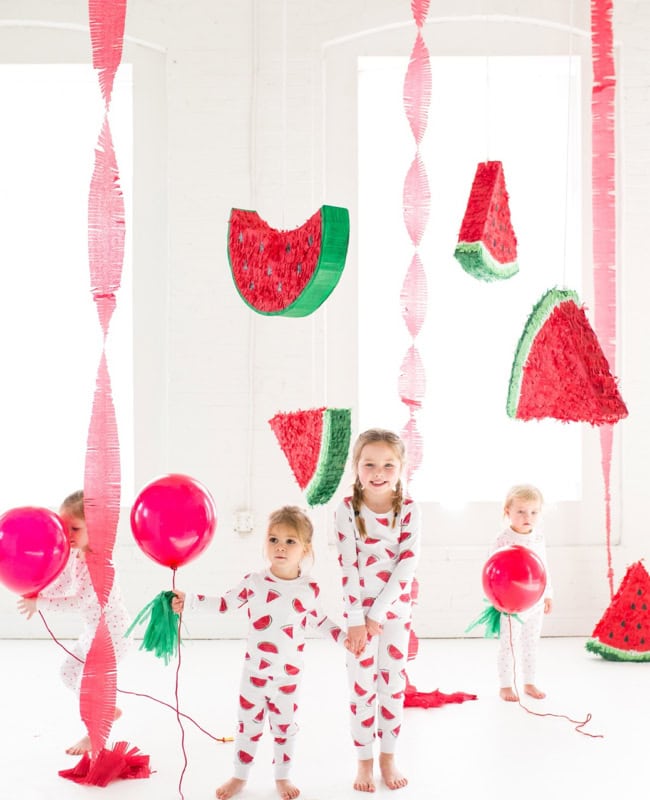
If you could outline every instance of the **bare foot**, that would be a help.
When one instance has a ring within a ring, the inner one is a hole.
[[[379,760],[379,765],[382,777],[384,782],[388,788],[393,790],[402,788],[406,786],[408,781],[398,770],[394,762],[394,757],[392,753],[380,753]]]
[[[70,755],[82,755],[83,753],[91,751],[91,742],[89,736],[87,735],[80,739],[77,743],[67,748],[65,752]],[[121,718],[122,710],[116,707],[114,713],[114,720]]]
[[[89,736],[86,735],[80,739],[77,743],[67,748],[65,752],[69,755],[82,755],[83,753],[90,752],[91,748],[91,744]]]
[[[247,781],[233,777],[216,789],[216,797],[220,800],[227,800],[239,792],[244,786]]]
[[[287,779],[278,779],[276,782],[276,786],[281,800],[292,800],[300,795],[300,790]]]
[[[510,702],[518,702],[519,699],[517,695],[511,687],[502,687],[499,692],[501,699]]]
[[[524,689],[525,693],[536,699],[541,699],[545,697],[546,693],[537,688],[534,684],[525,684]]]
[[[368,759],[366,760],[359,760],[358,765],[358,772],[353,785],[354,789],[358,791],[369,792],[375,792],[375,786],[373,772],[373,759]]]

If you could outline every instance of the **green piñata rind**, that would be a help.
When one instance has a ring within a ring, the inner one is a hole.
[[[641,662],[650,662],[650,651],[646,651],[622,650],[605,644],[596,639],[588,639],[585,644],[586,650],[599,655],[607,660],[614,661]]]
[[[329,501],[337,489],[343,474],[349,449],[351,434],[351,409],[333,409],[329,408],[324,410],[323,419],[323,430],[318,464],[314,475],[307,486],[305,492],[307,503],[311,506],[320,505]]]
[[[534,339],[555,309],[564,302],[571,301],[579,305],[579,299],[577,293],[571,290],[562,290],[554,288],[547,291],[533,308],[527,320],[517,345],[512,367],[509,385],[506,409],[509,417],[516,418],[524,370]]]
[[[461,265],[464,271],[476,278],[489,282],[508,279],[519,271],[519,266],[517,261],[502,264],[495,259],[481,241],[473,242],[459,242],[455,248],[454,255]]]

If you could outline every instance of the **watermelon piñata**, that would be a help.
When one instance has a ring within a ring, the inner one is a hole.
[[[524,420],[550,418],[566,421],[584,421],[595,425],[612,424],[625,417],[628,413],[601,347],[575,292],[568,290],[551,289],[545,293],[532,310],[518,343],[512,367],[507,402],[507,416]]]
[[[307,502],[311,506],[327,503],[339,485],[344,470],[349,447],[351,431],[351,409],[323,408],[276,414],[269,422],[287,459],[300,488],[304,490]]]
[[[348,209],[324,205],[301,226],[293,230],[283,231],[272,228],[253,211],[232,208],[230,217],[228,235],[228,254],[232,277],[240,296],[249,307],[260,314],[299,317],[308,316],[323,303],[335,288],[345,265],[349,238],[349,216]]]
[[[509,278],[518,272],[517,253],[517,241],[511,222],[508,198],[502,164],[499,160],[479,163],[476,171],[467,206],[460,230],[454,255],[468,274],[488,282]]]
[[[608,608],[594,629],[592,636],[585,644],[587,650],[600,655],[607,660],[620,661],[650,661],[650,576],[639,560],[628,568],[624,577]]]

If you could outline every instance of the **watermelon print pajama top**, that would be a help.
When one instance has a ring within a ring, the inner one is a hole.
[[[342,573],[345,613],[348,626],[364,625],[367,616],[383,626],[382,634],[370,639],[364,652],[357,658],[348,652],[347,663],[350,694],[351,730],[358,760],[373,758],[373,742],[377,735],[381,740],[380,750],[384,753],[394,753],[402,721],[412,601],[411,588],[420,554],[420,508],[408,498],[404,500],[400,515],[393,528],[393,513],[375,514],[362,504],[360,512],[365,522],[367,534],[364,540],[358,531],[350,498],[345,498],[336,511],[336,539]]]
[[[318,600],[320,588],[305,575],[291,580],[277,578],[268,570],[246,575],[239,584],[220,597],[186,593],[185,610],[202,609],[218,613],[224,613],[246,606],[249,620],[247,646],[238,699],[238,724],[234,747],[234,777],[247,780],[267,716],[273,741],[275,779],[285,779],[289,776],[298,726],[294,720],[303,668],[303,654],[307,625],[343,645],[343,630],[322,612]]]
[[[38,595],[37,606],[40,611],[73,612],[82,616],[84,624],[81,635],[71,650],[74,655],[68,655],[62,664],[61,675],[64,684],[78,694],[86,656],[94,638],[101,614],[101,607],[95,591],[85,559],[73,552],[60,576]],[[132,641],[124,637],[131,621],[131,617],[122,600],[119,587],[115,581],[104,610],[105,619],[118,663],[131,647]]]
[[[500,688],[513,687],[515,679],[513,657],[513,650],[525,684],[534,684],[536,675],[537,653],[544,615],[544,600],[553,598],[553,591],[547,561],[545,542],[543,535],[537,528],[528,533],[520,534],[508,527],[498,535],[492,552],[501,548],[518,545],[528,548],[540,558],[546,571],[546,586],[543,597],[531,608],[516,615],[521,622],[502,614],[497,661],[497,669]]]

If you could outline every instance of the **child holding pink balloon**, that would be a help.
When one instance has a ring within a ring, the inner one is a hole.
[[[535,685],[538,646],[544,615],[551,613],[553,590],[549,576],[544,536],[538,525],[544,500],[540,490],[529,484],[514,485],[508,492],[504,504],[504,515],[509,525],[497,537],[493,550],[516,545],[526,547],[535,553],[541,561],[546,572],[546,586],[542,596],[532,607],[517,614],[514,620],[506,614],[502,614],[497,661],[497,668],[500,685],[500,697],[507,702],[518,702],[519,698],[514,688],[515,675],[513,653],[517,654],[517,660],[522,669],[523,692],[536,699],[544,698],[546,694]]]
[[[293,759],[297,726],[294,720],[303,668],[303,651],[305,644],[305,629],[308,625],[345,646],[343,631],[321,611],[318,599],[320,588],[303,570],[303,559],[313,556],[312,544],[313,526],[307,515],[296,506],[285,506],[270,514],[265,547],[269,567],[263,571],[247,574],[239,584],[221,596],[207,596],[176,591],[171,606],[175,613],[199,609],[215,613],[224,613],[247,605],[249,621],[247,649],[240,683],[238,707],[238,729],[235,741],[234,775],[215,790],[218,800],[227,800],[242,790],[248,777],[263,730],[264,720],[268,717],[273,743],[276,787],[281,800],[292,800],[299,795],[299,789],[288,779]]]
[[[67,687],[79,694],[84,661],[94,637],[101,614],[101,610],[84,556],[90,548],[85,518],[83,492],[77,491],[67,497],[62,503],[59,514],[66,528],[69,537],[71,553],[65,568],[58,578],[35,597],[21,598],[18,602],[18,610],[29,619],[38,611],[78,612],[85,622],[82,633],[61,667],[62,680]],[[130,647],[130,641],[123,637],[130,622],[130,616],[122,600],[118,586],[114,584],[104,611],[106,623],[111,636],[117,662],[123,657]],[[75,744],[65,750],[69,755],[79,755],[91,749],[90,737],[86,734]],[[121,715],[121,710],[115,709],[115,720]]]

